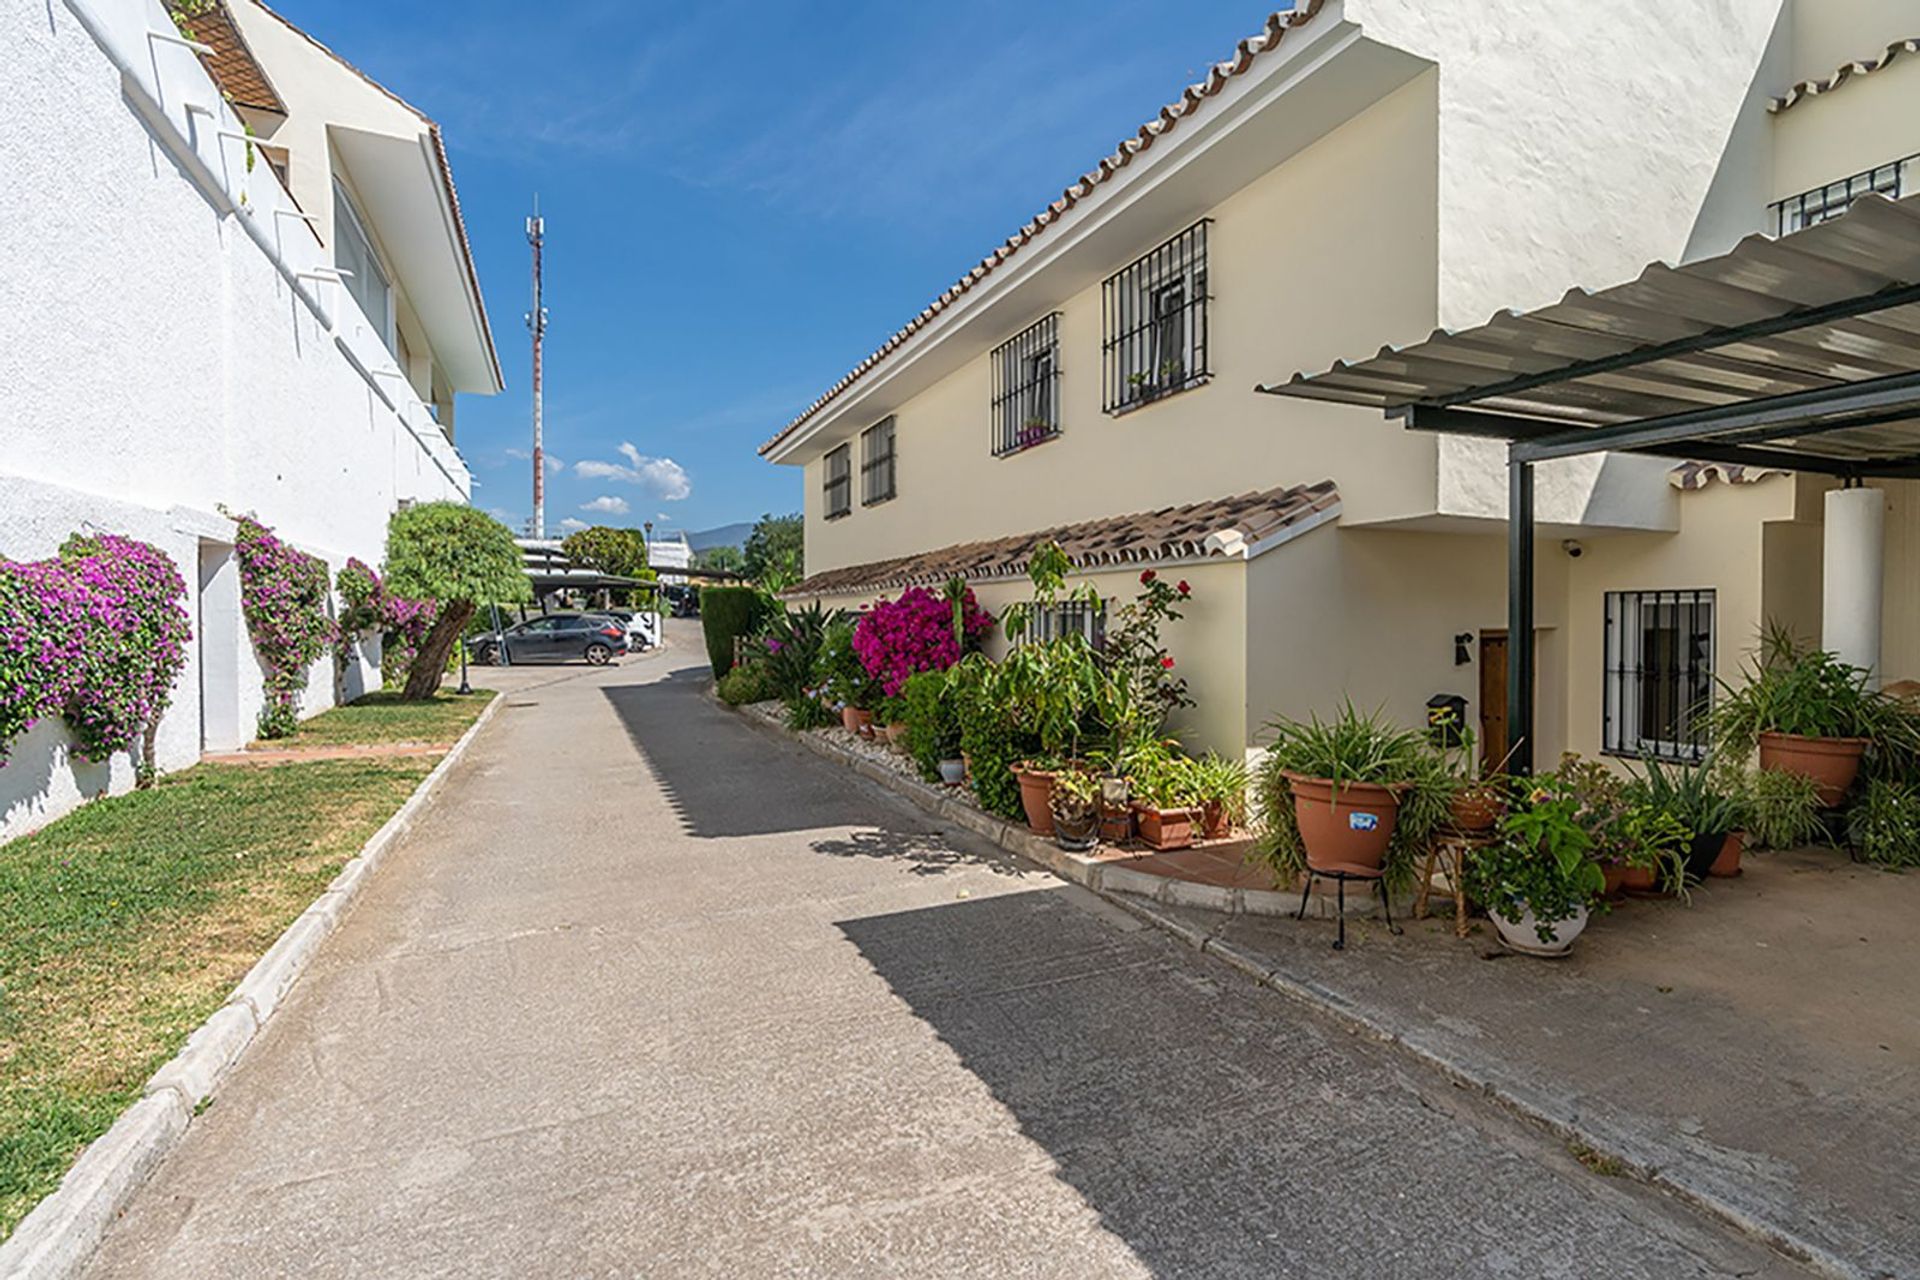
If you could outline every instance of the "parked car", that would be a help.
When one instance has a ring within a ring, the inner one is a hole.
[[[627,649],[627,630],[623,623],[602,613],[554,613],[531,619],[476,638],[471,649],[473,660],[482,664],[496,663],[503,648],[510,663],[523,663],[583,659],[594,665],[603,665]]]
[[[627,651],[637,653],[652,647],[653,639],[644,620],[645,615],[623,608],[612,608],[604,611],[606,615],[613,618],[625,627],[627,634]]]

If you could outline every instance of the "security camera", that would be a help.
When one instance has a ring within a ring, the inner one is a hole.
[[[1584,554],[1584,546],[1576,539],[1565,539],[1561,545],[1563,550],[1568,557],[1577,559]]]

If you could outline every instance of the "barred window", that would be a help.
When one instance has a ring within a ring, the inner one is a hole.
[[[1605,665],[1603,705],[1603,750],[1609,754],[1696,764],[1705,758],[1707,745],[1706,721],[1712,698],[1715,592],[1711,589],[1607,593],[1605,599]]]
[[[1095,648],[1104,648],[1106,641],[1107,611],[1105,602],[1093,603],[1083,599],[1073,599],[1032,611],[1027,629],[1016,644],[1051,641],[1072,634],[1080,634]]]
[[[872,505],[889,500],[896,496],[895,471],[895,420],[889,416],[862,433],[862,505]]]
[[[847,515],[851,510],[851,444],[843,444],[826,453],[824,460],[824,490],[827,520]]]
[[[1052,313],[994,350],[991,357],[993,384],[993,456],[1007,456],[1056,437],[1060,431],[1058,391],[1059,368],[1058,335],[1059,313]]]
[[[1103,349],[1104,411],[1120,413],[1206,381],[1210,375],[1207,325],[1208,281],[1206,257],[1209,220],[1202,220],[1106,280],[1103,292],[1104,330]]]
[[[1913,191],[1920,178],[1920,155],[1914,155],[1879,166],[1774,203],[1772,209],[1775,235],[1785,235],[1840,216],[1859,198],[1871,192],[1896,200]]]

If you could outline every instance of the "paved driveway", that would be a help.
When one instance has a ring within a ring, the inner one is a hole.
[[[94,1269],[101,1276],[433,1275],[1648,1276],[1795,1274],[1783,1263],[1635,1185],[1589,1173],[1561,1150],[1374,1046],[1348,1037],[1072,888],[930,828],[924,817],[791,745],[769,741],[708,701],[695,635],[682,628],[677,649],[615,668],[496,672],[509,701],[429,818],[380,875],[248,1058],[110,1238]]]

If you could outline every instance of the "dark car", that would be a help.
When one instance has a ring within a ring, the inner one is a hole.
[[[557,613],[534,618],[475,639],[472,651],[474,660],[483,664],[498,662],[502,646],[511,664],[581,659],[598,666],[627,651],[627,633],[624,624],[603,614]]]

